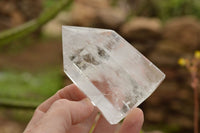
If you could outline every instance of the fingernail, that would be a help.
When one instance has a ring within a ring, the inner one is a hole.
[[[92,111],[94,107],[93,104],[90,102],[92,101],[88,98],[86,98],[82,100],[83,104],[86,104],[91,107],[91,109]]]
[[[86,104],[91,104],[91,102],[89,98],[86,98],[81,101]]]

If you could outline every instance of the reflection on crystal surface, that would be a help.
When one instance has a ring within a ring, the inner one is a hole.
[[[115,124],[125,117],[130,109],[136,107],[146,99],[154,91],[164,78],[165,76],[162,72],[140,53],[119,35],[115,32],[111,30],[91,28],[76,27],[68,26],[63,26],[63,45],[64,67],[64,71],[77,86],[90,98],[94,105],[96,105],[106,118],[111,124]]]

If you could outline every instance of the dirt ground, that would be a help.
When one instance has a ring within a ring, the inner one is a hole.
[[[62,65],[62,45],[61,41],[53,40],[54,41],[49,40],[51,41],[46,41],[38,43],[36,41],[32,42],[34,44],[29,44],[28,46],[24,46],[24,47],[17,51],[11,52],[13,51],[4,52],[0,52],[0,68],[3,69],[1,68],[7,69],[7,68],[23,70],[35,70],[42,69],[54,66]]]
[[[0,130],[1,128],[0,133],[22,133],[24,129],[25,124],[24,126],[24,124],[20,124],[19,122],[12,120],[9,119],[4,117],[1,115],[0,116]]]

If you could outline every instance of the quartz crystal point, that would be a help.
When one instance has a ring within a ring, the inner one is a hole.
[[[162,72],[138,51],[119,35],[115,31],[106,29],[88,28],[83,27],[63,26],[62,29],[63,49],[64,65],[64,71],[68,76],[77,86],[81,90],[88,96],[94,105],[98,107],[98,108],[110,124],[116,124],[122,120],[127,114],[129,110],[136,107],[143,102],[146,98],[150,96],[153,92],[163,80],[165,78],[165,74]]]

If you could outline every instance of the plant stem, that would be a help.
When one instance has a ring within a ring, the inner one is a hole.
[[[194,133],[198,133],[198,128],[199,124],[198,126],[199,121],[198,123],[199,113],[199,108],[198,95],[198,88],[197,87],[192,89],[194,89]]]
[[[23,37],[31,33],[36,30],[55,17],[63,8],[68,7],[72,4],[73,0],[59,0],[56,4],[49,8],[45,11],[37,18],[19,26],[15,28],[9,29],[0,33],[0,47],[11,42]]]
[[[199,122],[198,123],[199,115],[199,103],[198,98],[199,100],[198,95],[198,85],[199,81],[197,75],[197,71],[193,71],[192,73],[191,71],[192,80],[191,87],[193,88],[194,94],[194,133],[198,133],[198,127],[199,125],[198,126]],[[197,68],[197,66],[193,67],[196,68]]]

